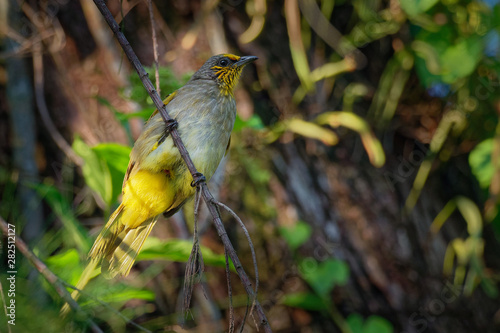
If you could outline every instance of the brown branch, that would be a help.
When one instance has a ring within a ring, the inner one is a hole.
[[[226,265],[225,265],[228,290],[229,308],[229,333],[234,333],[234,309],[232,300],[232,298],[231,274],[229,262],[228,255],[226,248],[224,248],[225,259]],[[244,327],[244,323],[243,321],[242,327]],[[248,306],[247,309],[248,311]]]
[[[137,72],[143,84],[166,124],[170,124],[173,120],[168,114],[165,106],[155,89],[143,67],[129,43],[123,34],[103,0],[93,0],[118,40],[130,62]],[[196,184],[200,187],[202,195],[213,218],[216,229],[234,265],[246,292],[251,299],[256,299],[256,295],[253,289],[251,281],[245,272],[223,225],[218,208],[214,202],[215,200],[208,189],[207,185],[203,180]],[[192,161],[187,150],[184,145],[177,130],[174,128],[170,133],[174,143],[178,149],[188,169],[195,180],[200,179],[199,174]],[[263,329],[264,332],[272,332],[263,310],[258,301],[255,301],[255,311],[258,321],[258,327]]]
[[[258,292],[259,280],[259,276],[256,257],[254,247],[250,237],[249,233],[244,224],[237,214],[230,208],[222,203],[218,201],[213,201],[213,203],[224,209],[229,212],[238,223],[242,229],[247,239],[251,251],[252,259],[254,265],[255,279],[255,298],[251,300],[251,309],[250,306],[250,302],[248,302],[244,316],[243,323],[240,329],[240,333],[243,332],[244,324],[249,313],[253,313],[254,308],[256,300],[256,296]]]
[[[200,248],[198,234],[198,215],[201,197],[199,188],[197,187],[194,202],[194,220],[193,243],[193,247],[187,263],[186,268],[184,282],[184,297],[183,312],[186,313],[188,312],[193,292],[195,282],[197,274],[200,278],[204,270],[204,264],[202,254]]]
[[[81,167],[84,163],[82,158],[78,155],[77,155],[69,144],[60,133],[53,122],[50,116],[45,99],[44,90],[43,63],[42,46],[41,42],[33,44],[33,64],[35,88],[35,97],[38,109],[43,122],[53,140],[56,144],[68,157],[72,162]]]
[[[15,233],[15,244],[17,248],[30,262],[35,268],[47,281],[55,290],[64,301],[69,304],[74,311],[86,318],[86,321],[90,326],[93,332],[104,333],[89,317],[81,308],[75,300],[71,296],[64,286],[62,280],[51,271],[48,268],[28,247],[26,243]],[[1,216],[0,218],[0,228],[5,237],[9,234],[9,226]]]

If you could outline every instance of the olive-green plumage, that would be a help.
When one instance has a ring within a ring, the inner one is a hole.
[[[192,177],[173,142],[172,138],[166,132],[166,126],[160,114],[156,111],[147,122],[131,153],[129,165],[123,184],[123,200],[97,238],[89,254],[90,263],[77,286],[80,290],[87,283],[92,271],[101,263],[101,270],[109,277],[128,274],[139,252],[157,220],[158,216],[165,212],[168,216],[176,212],[188,198],[194,194],[194,189],[191,185]],[[253,56],[241,57],[229,54],[222,54],[210,58],[192,77],[186,85],[169,95],[164,102],[169,115],[177,121],[179,134],[196,168],[209,180],[216,170],[227,149],[236,115],[236,108],[233,90],[245,65],[257,59]]]

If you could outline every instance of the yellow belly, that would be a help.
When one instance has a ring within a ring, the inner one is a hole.
[[[174,201],[175,193],[174,183],[167,173],[163,172],[151,172],[147,170],[139,170],[128,179],[123,189],[123,199],[122,204],[125,208],[121,219],[125,226],[132,228],[136,228],[143,222],[148,219],[156,216],[162,213],[166,210],[171,207]]]

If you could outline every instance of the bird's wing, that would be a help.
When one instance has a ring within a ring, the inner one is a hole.
[[[163,100],[163,104],[165,105],[168,105],[169,102],[172,101],[177,94],[177,91],[175,91],[171,93]],[[155,115],[159,113],[158,109],[157,111],[156,109],[151,115],[148,121],[152,119]]]
[[[224,156],[225,154],[226,156],[230,147],[231,141],[231,137],[229,137],[228,143],[226,149]]]
[[[164,134],[160,135],[159,139],[155,140],[155,144],[149,149],[142,146],[149,144],[151,140],[139,140],[144,138],[142,137],[151,134],[144,131],[136,142],[133,150],[130,156],[130,160],[125,175],[122,186],[123,189],[130,176],[132,173],[139,169],[140,163],[141,158],[139,158],[140,154],[135,153],[134,151],[147,151],[147,155],[158,146],[165,138]],[[163,102],[165,106],[166,105],[173,100],[177,93],[177,91],[174,91],[166,97]],[[153,121],[154,116],[160,112],[156,109],[151,115],[146,123]]]

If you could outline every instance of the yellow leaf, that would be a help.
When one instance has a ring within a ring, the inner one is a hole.
[[[357,132],[360,136],[364,147],[372,164],[376,167],[380,167],[384,165],[385,161],[385,154],[380,142],[371,131],[370,127],[366,121],[352,112],[338,111],[336,112],[326,112],[317,117],[316,122],[319,124],[327,124],[334,128],[342,126],[348,128]]]
[[[310,138],[317,139],[328,145],[334,145],[338,143],[338,138],[336,134],[332,131],[325,128],[314,123],[295,118],[290,120],[286,124],[286,128],[290,131],[297,134]]]

